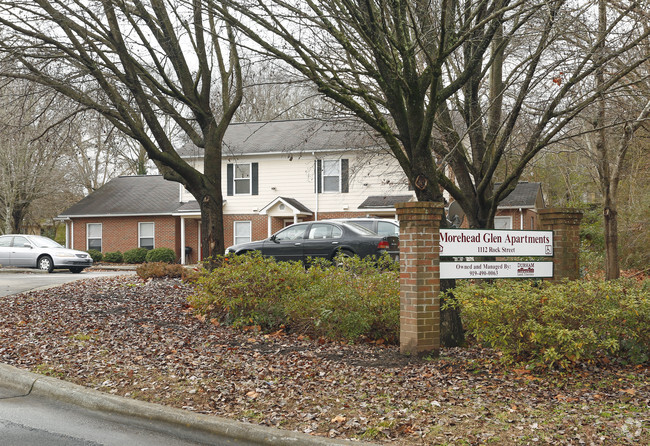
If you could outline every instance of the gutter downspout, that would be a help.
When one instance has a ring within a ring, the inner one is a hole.
[[[314,156],[315,164],[315,190],[316,204],[314,216],[314,221],[318,221],[319,202],[318,181],[318,175],[319,177],[320,173],[318,170],[318,166],[317,159],[314,151],[312,154]]]

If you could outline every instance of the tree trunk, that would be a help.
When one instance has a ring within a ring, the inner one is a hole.
[[[225,249],[223,238],[223,212],[222,208],[223,202],[221,195],[210,194],[207,190],[199,202],[201,209],[201,235],[202,257],[205,263],[206,269],[212,270],[219,265],[219,258],[224,255]]]
[[[441,309],[440,314],[440,322],[441,346],[448,347],[456,347],[464,345],[465,339],[460,310],[454,307],[442,309],[443,304],[449,299],[454,300],[453,290],[456,286],[456,279],[446,279],[440,281],[440,285],[441,293],[450,292],[448,298],[440,298]]]
[[[606,258],[605,265],[606,280],[612,280],[620,278],[620,272],[618,248],[617,212],[615,203],[612,203],[611,197],[606,197],[606,203],[604,209],[604,231]]]

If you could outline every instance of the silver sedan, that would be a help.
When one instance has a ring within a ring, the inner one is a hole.
[[[89,254],[85,252],[65,248],[56,242],[46,237],[33,235],[11,234],[0,236],[0,265],[6,267],[21,267],[36,268],[50,272],[55,268],[68,269],[74,273],[79,273],[85,268],[92,266],[93,261]]]

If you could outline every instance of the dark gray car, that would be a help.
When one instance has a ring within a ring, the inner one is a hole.
[[[379,256],[383,253],[397,249],[399,241],[397,237],[384,237],[362,227],[354,224],[326,221],[318,221],[293,224],[281,230],[272,236],[264,240],[240,244],[227,248],[226,254],[241,254],[252,251],[260,251],[262,255],[284,261],[305,261],[309,258],[318,258],[333,259],[338,253],[349,256],[356,255],[362,258],[369,256]]]
[[[68,269],[74,273],[79,273],[85,268],[92,266],[93,261],[89,254],[85,252],[65,248],[56,242],[46,237],[33,235],[11,234],[0,236],[0,266],[36,268],[50,272],[55,268]]]

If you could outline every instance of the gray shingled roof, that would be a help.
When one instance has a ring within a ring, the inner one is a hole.
[[[135,215],[167,215],[172,213],[180,206],[179,197],[180,191],[178,183],[165,180],[161,175],[155,176],[120,176],[110,181],[59,215],[61,217],[104,216]]]
[[[361,209],[394,208],[396,203],[405,202],[409,202],[414,199],[414,195],[398,195],[394,196],[370,196],[365,199],[357,208]]]
[[[293,198],[285,197],[278,197],[280,198],[295,208],[299,211],[303,213],[307,213],[311,214],[312,212],[310,209],[297,200]]]
[[[541,190],[541,183],[537,182],[519,182],[514,190],[504,199],[498,205],[499,208],[506,208],[510,207],[515,208],[530,208],[535,207],[537,197]],[[495,184],[495,189],[501,184],[499,183]]]
[[[374,131],[361,121],[354,119],[322,120],[313,119],[296,120],[244,123],[234,123],[229,126],[224,137],[224,146],[223,151],[224,157],[235,155],[267,153],[305,153],[342,150],[352,148],[370,148],[384,146],[383,140],[375,135]],[[191,157],[202,156],[203,150],[198,148],[193,144],[189,143],[177,150],[182,157]]]

